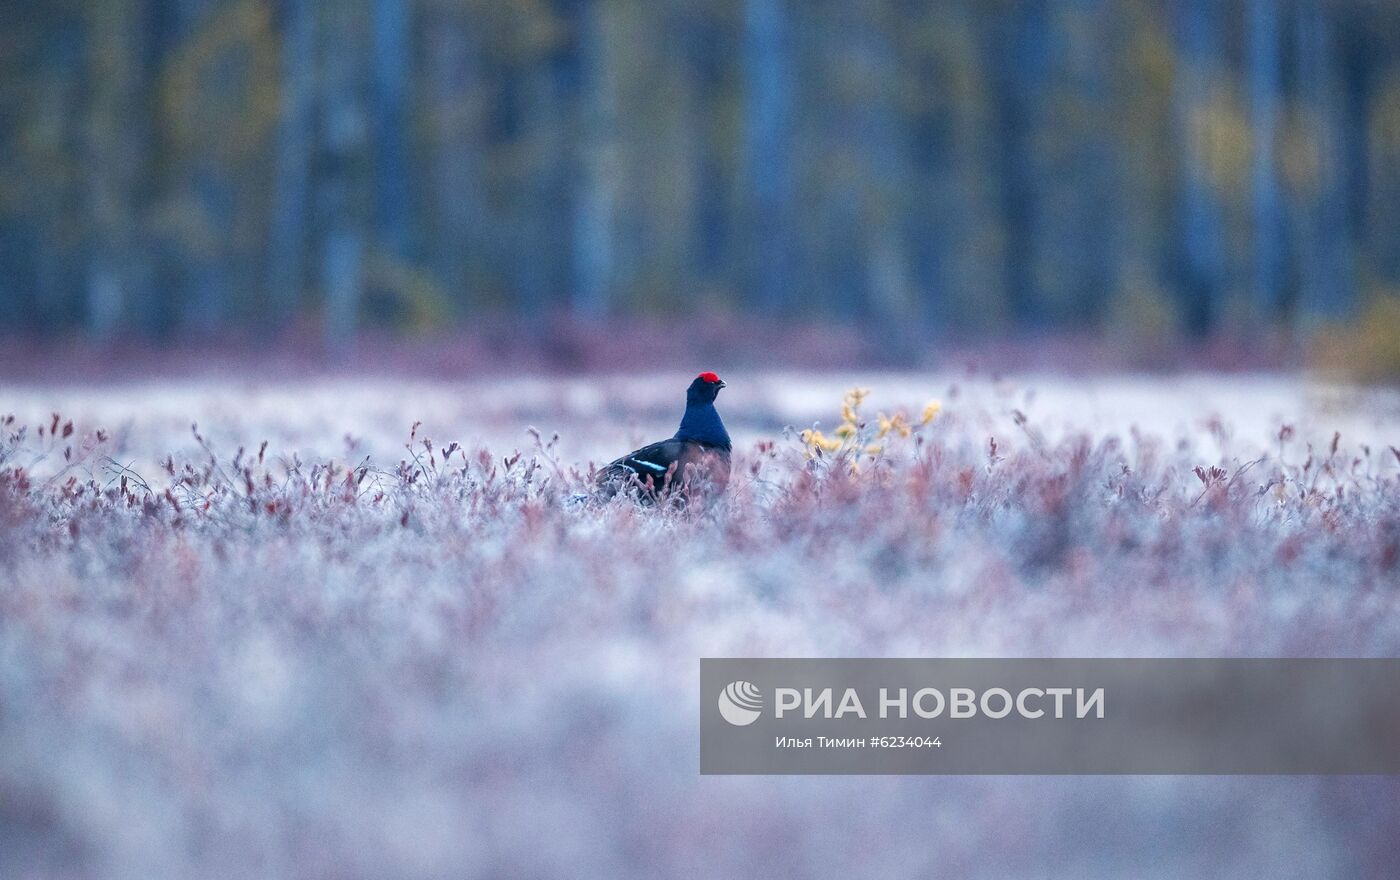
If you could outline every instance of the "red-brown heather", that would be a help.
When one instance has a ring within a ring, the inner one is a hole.
[[[908,844],[908,819],[956,807],[957,823],[922,825],[918,845],[971,867],[1008,826],[1052,852],[1064,828],[1098,823],[1109,809],[1130,825],[1172,822],[1185,836],[1206,841],[1246,803],[1263,806],[1329,868],[1319,829],[1345,828],[1349,851],[1376,860],[1393,852],[1396,809],[1385,779],[1320,785],[1252,779],[1210,781],[1066,780],[696,781],[694,747],[697,656],[1032,656],[1397,655],[1400,637],[1400,450],[1291,419],[1245,437],[1224,418],[1187,428],[1107,429],[1025,390],[939,386],[938,397],[830,396],[818,424],[784,430],[782,410],[733,377],[724,415],[737,429],[730,491],[708,508],[640,507],[626,497],[581,505],[600,454],[673,422],[680,378],[637,411],[641,425],[607,426],[562,402],[547,432],[491,414],[528,440],[522,448],[436,435],[437,409],[404,418],[397,445],[338,433],[367,429],[352,410],[295,431],[251,402],[184,414],[182,432],[160,433],[184,404],[147,400],[135,420],[99,425],[76,413],[0,418],[0,805],[0,822],[99,868],[166,876],[233,873],[257,850],[343,877],[393,876],[402,865],[601,876],[615,863],[588,841],[634,834],[647,869],[661,875],[703,850],[720,876],[745,874],[762,836],[783,827],[784,846],[820,847],[841,870],[860,873],[859,852]],[[512,837],[522,810],[547,811],[575,830],[523,843]],[[1240,832],[1230,844],[1271,865],[1274,837]],[[424,815],[451,834],[418,834]]]

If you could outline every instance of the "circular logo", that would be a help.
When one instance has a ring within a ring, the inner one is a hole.
[[[762,705],[762,695],[758,687],[747,681],[735,681],[726,686],[719,696],[718,705],[722,717],[729,723],[736,726],[745,726],[754,722],[760,717]]]

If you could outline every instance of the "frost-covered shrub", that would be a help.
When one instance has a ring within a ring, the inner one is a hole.
[[[1281,428],[1275,450],[1251,459],[1215,458],[1147,434],[1047,433],[1018,411],[1012,436],[979,435],[953,406],[868,416],[861,392],[848,396],[835,430],[788,431],[738,451],[730,494],[706,510],[643,509],[624,499],[584,503],[589,468],[560,461],[554,438],[508,454],[435,441],[413,428],[397,461],[287,455],[259,441],[226,452],[193,430],[193,454],[164,456],[160,471],[132,468],[105,435],[57,417],[33,429],[5,421],[0,443],[0,871],[4,876],[906,876],[948,869],[961,876],[1043,875],[1056,862],[1076,876],[1162,875],[1359,876],[1395,861],[1396,785],[1389,780],[761,779],[698,778],[695,690],[699,656],[1394,655],[1400,648],[1400,452],[1332,444],[1313,450]]]

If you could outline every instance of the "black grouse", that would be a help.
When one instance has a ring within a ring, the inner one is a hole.
[[[599,496],[611,497],[622,491],[635,491],[641,500],[652,501],[663,495],[685,500],[717,498],[726,488],[730,474],[731,440],[714,405],[718,392],[727,385],[712,371],[698,374],[687,389],[685,412],[675,435],[670,439],[648,445],[616,460],[600,470],[595,478]]]

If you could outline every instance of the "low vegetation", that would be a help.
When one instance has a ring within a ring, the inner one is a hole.
[[[1273,876],[1352,874],[1394,856],[1394,783],[1372,780],[790,780],[697,777],[695,693],[699,656],[1396,655],[1400,639],[1400,451],[1333,442],[1314,449],[1281,424],[1272,450],[1241,460],[1146,434],[1049,436],[1017,411],[1014,435],[986,436],[953,401],[871,413],[857,390],[846,397],[836,429],[789,430],[737,451],[730,493],[707,509],[642,509],[626,499],[581,503],[589,466],[560,460],[557,439],[537,434],[523,452],[468,448],[411,430],[399,460],[304,458],[258,441],[224,450],[193,428],[195,454],[168,455],[158,472],[130,467],[97,425],[0,422],[0,870],[9,876],[729,876],[774,872],[797,852],[841,876],[906,875],[952,865],[969,877],[1035,872],[1037,854],[1060,857],[1112,813],[1106,834],[1176,828],[1156,845],[1163,872],[1186,871],[1215,846],[1226,874],[1233,858]],[[1270,829],[1253,826],[1243,799],[1269,805]],[[1019,828],[1017,845],[987,850],[1007,826]]]

